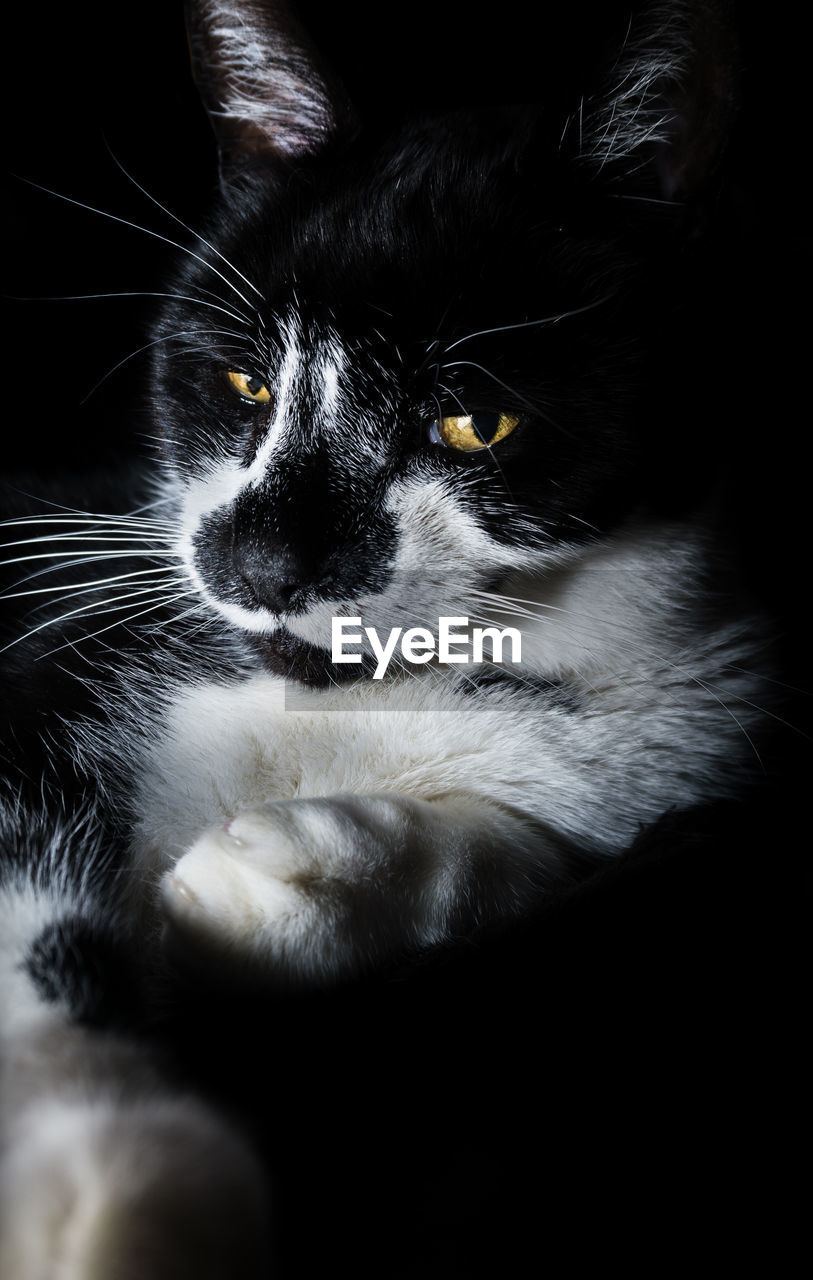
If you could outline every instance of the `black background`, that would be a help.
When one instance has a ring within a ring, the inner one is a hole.
[[[211,135],[189,72],[181,3],[145,0],[134,6],[46,3],[16,7],[4,17],[4,221],[7,369],[4,443],[7,463],[87,463],[87,445],[115,454],[134,429],[128,413],[144,364],[136,356],[95,391],[99,379],[143,342],[150,304],[131,299],[76,303],[15,303],[13,298],[162,288],[170,250],[159,241],[26,186],[29,182],[175,238],[178,231],[118,170],[117,160],[154,196],[184,220],[194,220],[216,181]],[[507,3],[477,15],[460,3],[416,3],[401,11],[369,2],[329,6],[307,1],[299,6],[363,112],[379,113],[403,106],[500,101],[564,101],[570,107],[595,84],[594,67],[626,27],[630,5],[614,0],[571,7]],[[754,276],[750,296],[761,359],[757,368],[743,352],[743,378],[753,383],[750,402],[754,416],[777,355],[776,328],[804,279],[800,253],[809,248],[800,144],[801,48],[789,5],[775,7],[770,20],[740,3],[742,107],[729,158],[729,186],[737,213],[731,231],[744,242],[743,273]],[[781,386],[772,385],[771,417],[787,402]],[[756,419],[744,425],[744,437],[777,426]]]
[[[166,255],[159,242],[24,186],[25,180],[173,236],[173,228],[119,172],[114,157],[156,197],[185,219],[195,217],[215,180],[210,134],[189,73],[181,5],[170,0],[143,0],[135,6],[45,3],[13,7],[4,17],[4,235],[7,293],[15,296],[161,288]],[[399,11],[379,4],[301,5],[361,109],[377,114],[395,105],[556,100],[566,83],[572,104],[593,82],[591,68],[616,30],[625,31],[628,4],[594,2],[578,6],[504,4],[475,15],[467,5],[415,3]],[[116,449],[131,384],[139,379],[139,361],[85,402],[100,376],[137,346],[148,310],[125,300],[78,304],[11,306],[6,334],[8,369],[6,392],[15,411],[4,443],[20,457],[42,464],[44,442],[70,460],[80,437]],[[734,140],[732,172],[750,253],[776,257],[776,273],[787,276],[786,303],[794,295],[799,267],[794,245],[807,235],[799,122],[801,49],[788,5],[774,6],[770,22],[741,3],[743,98],[741,125]],[[765,339],[771,339],[777,316],[760,316]],[[66,433],[66,414],[76,425]]]
[[[469,1276],[487,1259],[509,1275],[522,1274],[521,1255],[532,1247],[543,1264],[566,1249],[574,1270],[585,1257],[646,1262],[656,1275],[684,1249],[701,1248],[706,1266],[730,1265],[732,1250],[775,1244],[765,1206],[796,1117],[786,1110],[798,989],[798,859],[811,842],[803,823],[810,768],[806,740],[794,731],[781,746],[780,780],[762,795],[662,841],[508,942],[375,992],[265,1011],[259,1033],[255,1005],[244,1010],[246,1022],[202,1049],[213,1083],[227,1081],[242,1053],[254,1063],[244,1088],[287,1090],[288,1114],[274,1133],[284,1275],[309,1275],[339,1259],[362,1275]],[[162,288],[169,246],[34,188],[31,183],[175,237],[172,225],[120,172],[113,157],[184,220],[193,220],[216,182],[211,138],[189,74],[180,5],[144,0],[130,6],[49,3],[18,7],[3,16],[4,290],[2,445],[6,473],[30,490],[39,475],[85,470],[142,448],[138,355],[92,390],[104,375],[143,344],[150,300],[20,301],[21,297]],[[743,539],[757,588],[774,608],[786,635],[787,683],[806,686],[808,562],[808,407],[804,394],[810,245],[803,115],[803,54],[792,5],[740,7],[744,106],[730,156],[732,235],[739,240],[747,321],[735,339],[743,344],[740,382],[730,390],[742,435]],[[623,5],[502,5],[482,11],[458,4],[304,6],[359,105],[373,111],[411,102],[537,100],[582,77]],[[802,730],[809,721],[806,696],[798,696],[783,714]]]

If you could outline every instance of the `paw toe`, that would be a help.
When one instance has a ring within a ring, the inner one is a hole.
[[[275,857],[269,824],[250,815],[241,816],[226,827],[207,831],[164,878],[161,888],[163,906],[172,925],[188,937],[249,953],[267,945],[269,933],[282,937],[301,915],[305,905],[302,892],[295,884],[293,868],[284,866],[278,853]]]

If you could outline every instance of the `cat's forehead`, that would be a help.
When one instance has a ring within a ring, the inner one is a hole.
[[[343,322],[343,316],[305,296],[267,310],[258,349],[274,382],[276,398],[314,403],[324,401],[328,408],[336,408],[342,390],[347,391],[351,385],[356,392],[378,390],[385,396],[403,381],[396,368],[399,362],[391,343],[378,326],[387,320],[375,306],[365,306],[366,322],[354,328]]]
[[[375,335],[371,341],[348,340],[323,314],[312,315],[304,302],[295,307],[289,306],[276,320],[276,330],[266,368],[274,396],[274,414],[255,459],[255,470],[260,474],[273,454],[312,446],[316,441],[341,437],[343,441],[355,442],[356,450],[367,439],[379,450],[387,439],[386,424],[392,417],[403,391],[392,367],[385,362],[387,344]]]
[[[261,173],[247,196],[242,188],[229,199],[222,227],[237,254],[248,248],[277,310],[287,305],[286,292],[298,284],[301,297],[342,307],[347,325],[355,301],[378,302],[384,309],[420,299],[424,306],[443,291],[444,308],[459,293],[473,295],[478,288],[520,287],[558,227],[564,186],[535,161],[526,168],[521,161],[523,147],[510,134],[494,139],[478,120],[467,117],[394,134],[386,143],[360,141],[356,149],[289,175],[283,184],[273,175],[264,186]],[[229,235],[229,219],[238,220],[238,234]],[[363,315],[360,327],[369,328]]]

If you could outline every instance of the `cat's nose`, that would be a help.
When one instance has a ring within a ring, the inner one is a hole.
[[[296,594],[309,582],[311,576],[302,558],[285,543],[272,541],[265,537],[260,539],[251,538],[238,542],[233,551],[235,567],[237,572],[257,604],[277,614],[288,611]]]

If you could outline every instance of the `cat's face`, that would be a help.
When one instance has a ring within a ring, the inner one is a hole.
[[[439,616],[488,616],[482,593],[503,589],[512,575],[559,564],[595,533],[642,504],[655,453],[646,401],[660,326],[662,210],[644,211],[657,229],[641,221],[641,209],[559,144],[562,125],[535,111],[508,110],[408,126],[388,138],[360,133],[338,150],[325,149],[291,167],[264,157],[224,190],[222,203],[179,274],[176,292],[188,298],[169,307],[157,330],[154,399],[167,438],[166,457],[182,493],[181,552],[204,598],[230,623],[255,637],[270,664],[307,678],[320,668],[311,648],[329,650],[333,616],[359,615],[378,630],[422,625],[436,631]]]

